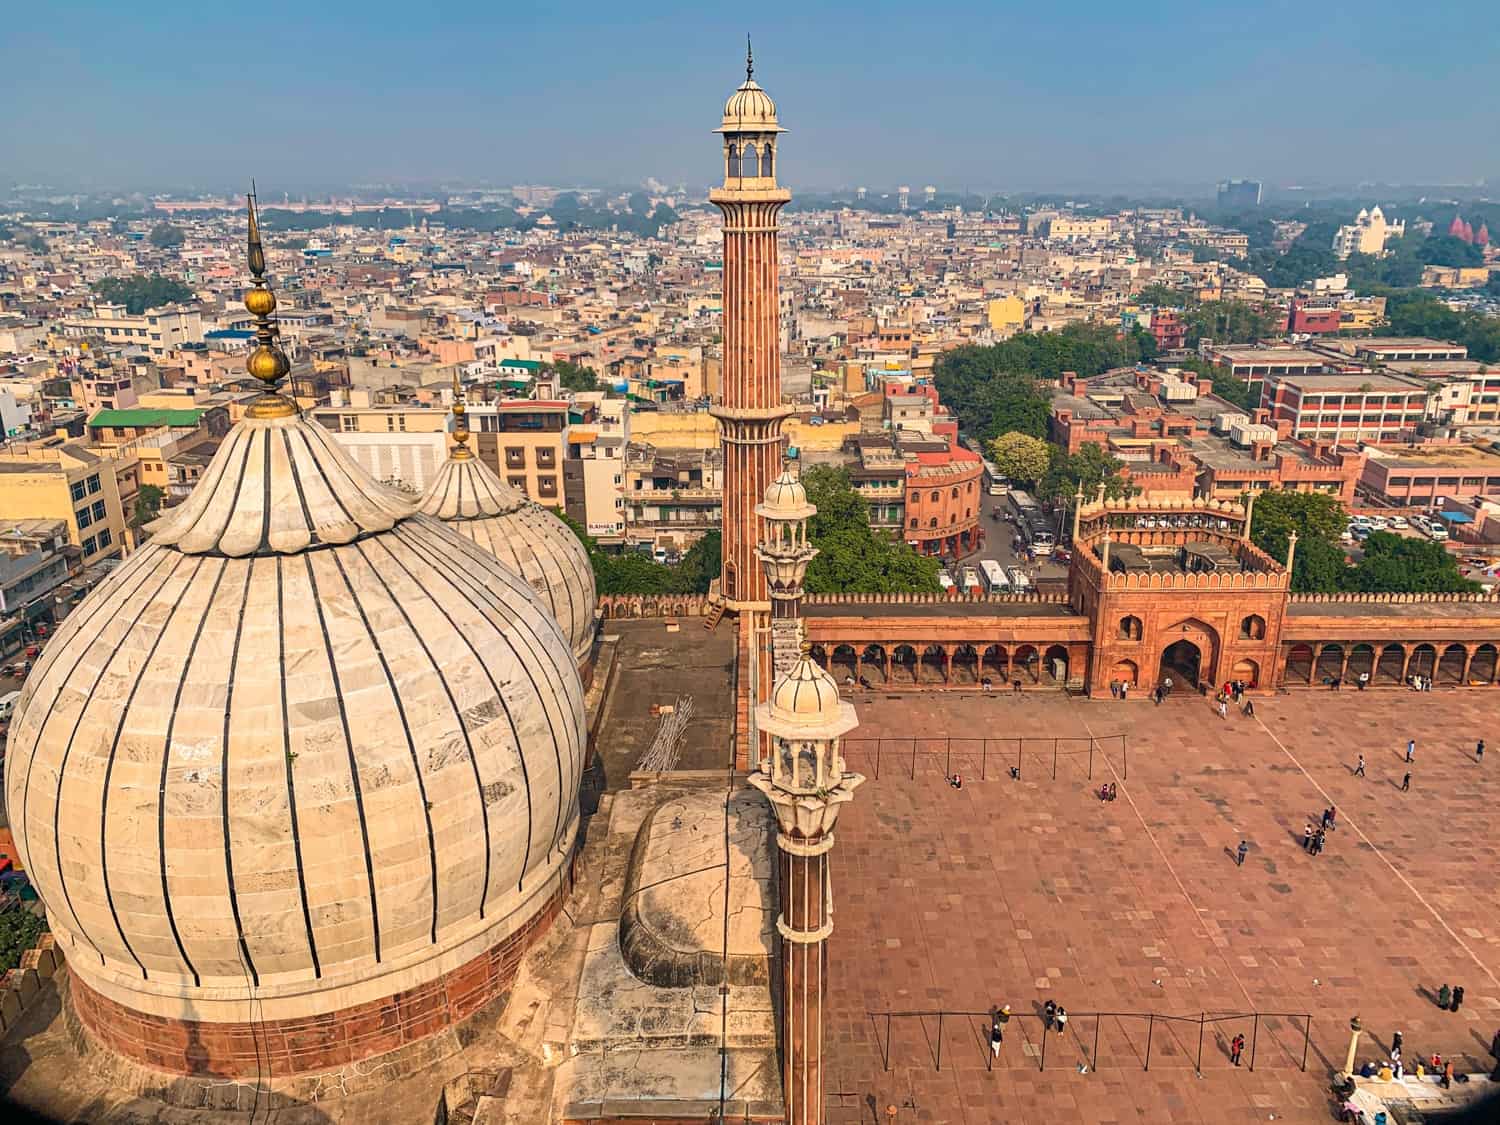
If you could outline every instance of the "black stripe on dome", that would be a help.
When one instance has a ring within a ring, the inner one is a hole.
[[[104,964],[104,957],[73,911],[65,883],[62,879],[61,842],[58,835],[60,821],[59,816],[62,788],[67,776],[66,768],[72,745],[83,716],[106,669],[119,649],[124,637],[128,635],[139,618],[141,609],[127,620],[120,612],[140,591],[149,579],[157,575],[165,564],[174,567],[181,556],[162,551],[153,567],[143,567],[139,580],[120,600],[118,607],[108,598],[101,600],[96,607],[96,613],[108,606],[112,611],[110,618],[100,630],[99,635],[112,623],[124,620],[124,631],[102,663],[80,705],[56,771],[55,803],[52,830],[53,858],[56,863],[67,909],[73,920],[73,932],[85,939]],[[29,834],[29,823],[27,815],[31,782],[36,772],[34,768],[36,751],[40,748],[43,733],[54,714],[64,686],[70,684],[74,675],[94,645],[92,639],[81,647],[67,675],[59,683],[32,745],[32,753],[27,765],[26,782],[23,792],[22,813],[19,823],[23,832]],[[155,594],[147,597],[142,607],[149,605]],[[156,590],[165,585],[165,577]]]
[[[374,650],[386,681],[388,691],[397,713],[410,756],[419,795],[422,802],[429,855],[429,870],[431,886],[430,940],[436,944],[439,894],[436,851],[430,803],[427,796],[426,785],[413,735],[400,692],[379,638],[371,625],[365,607],[350,581],[339,556],[334,557],[369,641]],[[371,565],[372,574],[426,653],[426,648],[406,613],[379,572]],[[361,545],[355,548],[368,564],[369,559]]]
[[[283,429],[281,433],[293,485],[301,511],[304,524],[308,528],[311,542],[316,543],[320,541],[307,501],[293,449],[289,429]]]
[[[485,918],[492,865],[492,842],[488,811],[484,798],[483,785],[476,754],[464,717],[441,666],[405,612],[399,601],[393,598],[437,675],[462,734],[474,779],[481,815],[484,838],[484,876],[479,911],[480,920]],[[396,555],[383,539],[379,544],[387,556],[426,597],[436,611],[441,614],[474,658],[476,665],[489,681],[491,688],[505,715],[516,745],[527,794],[528,831],[526,837],[526,850],[522,865],[523,874],[529,862],[532,816],[530,806],[530,780],[524,757],[520,750],[520,738],[512,716],[498,686],[485,663],[464,632],[409,568]]]
[[[255,987],[259,987],[260,980],[246,941],[237,899],[230,831],[229,762],[231,721],[233,710],[234,688],[238,667],[239,652],[248,602],[254,563],[248,561],[245,566],[245,583],[241,596],[229,663],[224,714],[221,739],[221,816],[228,897],[241,957]]]
[[[203,563],[202,558],[182,555],[183,559],[192,558],[193,569],[173,600],[168,615],[152,639],[148,651],[136,670],[130,689],[124,702],[118,709],[118,715],[105,766],[100,807],[100,874],[107,904],[120,939],[125,949],[140,970],[143,979],[149,979],[149,973],[135,952],[121,924],[110,885],[107,831],[109,801],[111,790],[110,783],[124,726],[141,682],[155,655],[162,639],[170,629],[184,598]],[[176,566],[170,577],[176,577]],[[162,796],[158,792],[158,805]]]
[[[374,955],[377,963],[381,962],[381,939],[378,906],[368,828],[358,767],[333,645],[325,616],[311,558],[306,558],[307,575],[312,587],[312,598],[323,639],[346,748],[362,843],[370,900]],[[331,555],[342,576],[342,564],[336,552]],[[291,771],[288,757],[288,776]]]
[[[289,814],[300,901],[315,979],[321,978],[321,967],[310,910],[300,836],[290,735],[287,683],[288,671],[286,658],[283,565],[287,560],[278,557],[274,562],[276,580],[278,667],[277,681],[280,687],[281,722]],[[310,557],[303,555],[313,595],[314,605],[318,604]],[[229,820],[226,816],[226,847]],[[324,628],[325,650],[327,645],[327,632]],[[321,624],[321,606],[318,611]]]
[[[157,803],[159,866],[163,903],[172,936],[184,965],[192,975],[195,987],[201,984],[201,979],[184,946],[173,911],[169,886],[165,831],[166,817],[166,794],[173,736],[179,706],[205,625],[213,614],[218,591],[226,569],[226,564],[220,561],[209,595],[194,631],[175,689],[163,744]]]
[[[257,553],[270,551],[269,537],[272,520],[272,466],[271,431],[267,429],[262,442],[264,447],[263,484],[263,498],[261,518],[261,532],[257,548]]]
[[[565,792],[574,792],[577,781],[570,768],[565,771],[562,760],[562,752],[552,708],[547,706],[530,660],[523,658],[509,632],[490,620],[490,625],[511,650],[526,677],[547,720],[554,752],[559,783],[557,807],[549,852],[556,848],[562,831]],[[525,616],[517,613],[474,577],[472,569],[453,565],[453,560],[445,560],[435,547],[429,546],[426,552],[427,560],[435,571],[458,575],[468,587],[479,595],[481,602],[468,598],[483,613],[486,607],[480,603],[487,600],[489,610],[496,613],[511,626],[524,630],[534,643],[531,655],[546,654],[545,646],[537,636]],[[518,583],[525,582],[520,576],[506,572]],[[570,748],[575,744],[571,737],[566,740]],[[569,650],[569,670],[573,666]],[[572,702],[564,695],[563,703]]]
[[[442,614],[470,652],[489,683],[492,691],[504,714],[515,746],[526,792],[527,826],[526,843],[518,881],[518,893],[524,889],[524,879],[529,866],[534,825],[534,815],[530,771],[526,761],[524,744],[507,700],[489,667],[469,638],[437,600],[429,594],[434,607]],[[480,914],[483,919],[489,892],[491,856],[491,842],[488,810],[484,800],[482,782],[475,752],[457,703],[449,692],[449,697],[464,733],[478,790],[486,840],[486,860],[485,889]],[[471,607],[478,608],[461,587],[449,577],[445,569],[433,567],[432,573],[443,578],[457,595],[470,603]],[[415,583],[422,585],[409,568],[382,542],[388,554]],[[398,533],[400,540],[415,554],[421,554],[405,534]]]

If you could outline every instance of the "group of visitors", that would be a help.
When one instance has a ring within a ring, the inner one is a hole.
[[[1111,802],[1117,799],[1117,786],[1115,782],[1111,782],[1102,785],[1098,791],[1098,795],[1101,802]]]
[[[1430,692],[1433,687],[1433,680],[1431,676],[1415,675],[1409,675],[1407,678],[1407,683],[1413,690],[1421,692]]]

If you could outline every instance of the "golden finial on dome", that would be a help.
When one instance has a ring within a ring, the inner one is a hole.
[[[297,412],[296,404],[276,392],[277,385],[290,371],[290,363],[279,343],[279,329],[273,315],[277,306],[274,294],[267,286],[264,277],[266,263],[258,222],[256,199],[253,182],[252,189],[247,196],[248,222],[247,228],[248,246],[247,259],[253,282],[244,299],[245,308],[255,317],[256,346],[246,361],[246,371],[264,384],[267,394],[252,404],[248,412],[253,418],[283,417]]]
[[[454,424],[453,437],[455,445],[450,454],[451,460],[467,460],[473,455],[467,447],[469,432],[466,416],[466,404],[462,386],[458,372],[454,372],[454,401],[453,406]]]
[[[746,81],[753,81],[753,54],[751,46],[751,37],[747,32]]]

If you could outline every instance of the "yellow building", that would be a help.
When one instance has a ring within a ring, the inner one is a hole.
[[[989,300],[987,307],[987,319],[990,328],[998,334],[1008,336],[1023,330],[1025,321],[1025,304],[1018,295]]]
[[[133,506],[138,478],[138,461],[135,456],[108,458],[77,444],[35,443],[31,446],[12,449],[0,456],[0,513],[7,519],[51,519],[65,522],[71,544],[81,547],[83,565],[88,566],[107,558],[122,558],[129,545],[126,502]],[[122,482],[128,495],[122,499]]]

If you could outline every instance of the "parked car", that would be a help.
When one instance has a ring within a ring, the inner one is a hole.
[[[1446,542],[1449,538],[1449,534],[1446,528],[1442,525],[1440,521],[1430,521],[1426,531],[1427,535],[1436,542]]]
[[[1387,530],[1389,523],[1385,517],[1379,516],[1371,516],[1367,518],[1367,524],[1372,530],[1381,531]]]
[[[1389,517],[1389,527],[1393,529],[1408,529],[1410,525],[1407,519],[1399,515]]]

